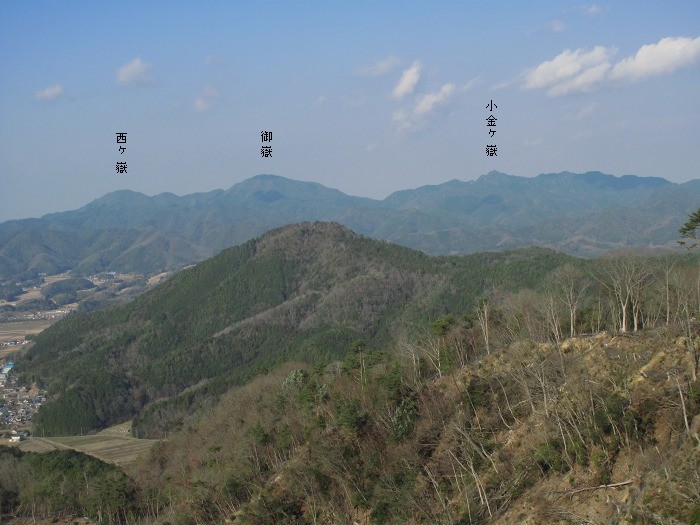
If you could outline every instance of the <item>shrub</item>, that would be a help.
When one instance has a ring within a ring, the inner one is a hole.
[[[396,442],[400,442],[412,435],[415,422],[418,412],[415,401],[410,398],[404,398],[399,405],[394,411],[389,422],[388,428],[391,438]]]
[[[340,400],[336,400],[336,407],[338,422],[341,425],[354,432],[360,431],[367,421],[367,415],[360,412],[360,406],[359,399],[355,398],[352,398],[344,402]]]
[[[548,441],[537,446],[533,454],[536,464],[542,471],[544,473],[551,471],[563,473],[567,471],[568,467],[560,449],[558,442],[552,441]]]

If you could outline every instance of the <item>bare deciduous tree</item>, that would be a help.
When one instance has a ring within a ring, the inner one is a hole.
[[[484,338],[487,354],[490,354],[490,336],[491,316],[493,308],[491,299],[484,297],[478,301],[476,312],[477,312],[477,320],[482,332]]]
[[[616,256],[602,259],[600,266],[601,277],[599,282],[611,292],[619,309],[620,323],[620,332],[629,332],[631,320],[632,331],[637,331],[641,326],[642,302],[643,292],[650,283],[654,271],[646,258],[631,254]]]
[[[570,323],[570,337],[574,337],[576,332],[577,313],[589,284],[582,271],[570,264],[566,264],[557,268],[549,274],[548,278],[552,291],[555,295],[566,307],[569,313]]]

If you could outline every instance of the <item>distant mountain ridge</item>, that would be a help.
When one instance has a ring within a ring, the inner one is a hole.
[[[114,191],[77,210],[49,214],[39,218],[0,222],[0,280],[17,279],[41,272],[52,273],[69,270],[82,275],[108,270],[148,273],[201,260],[227,247],[250,239],[272,228],[302,221],[335,221],[365,235],[398,243],[431,254],[472,253],[487,250],[516,248],[534,245],[556,249],[578,256],[596,256],[606,251],[635,247],[674,247],[678,229],[700,201],[700,179],[678,185],[660,177],[614,176],[598,172],[541,174],[530,179],[493,171],[470,182],[452,180],[445,183],[398,191],[381,200],[350,196],[317,183],[297,181],[274,175],[257,175],[226,189],[180,196],[165,192],[151,197],[129,190]]]

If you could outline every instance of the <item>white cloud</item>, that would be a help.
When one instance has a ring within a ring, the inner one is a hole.
[[[592,79],[599,75],[606,65],[610,67],[608,60],[613,51],[601,46],[596,46],[593,50],[587,51],[580,49],[573,51],[567,49],[550,61],[546,61],[525,73],[525,82],[523,88],[528,89],[551,87],[549,95],[568,93],[578,85],[590,88]],[[564,82],[569,85],[562,88],[557,87]],[[591,74],[590,69],[595,69]]]
[[[602,10],[598,5],[594,4],[593,4],[589,6],[584,6],[583,11],[584,9],[584,13],[590,16],[596,16],[602,14]]]
[[[611,67],[610,63],[605,62],[589,68],[572,78],[553,86],[547,93],[551,96],[559,96],[576,92],[588,92],[593,91],[598,84],[604,80],[607,73]]]
[[[398,109],[393,114],[392,119],[397,125],[397,131],[402,132],[408,131],[414,128],[411,117],[410,113],[404,109]]]
[[[591,102],[583,107],[575,113],[569,116],[569,120],[579,120],[584,118],[591,114],[597,107],[599,105],[595,102]]]
[[[700,38],[678,37],[662,38],[658,43],[641,46],[634,56],[627,57],[612,65],[609,59],[617,50],[597,45],[593,50],[587,51],[583,49],[565,50],[554,58],[524,72],[522,88],[527,89],[547,89],[550,96],[559,96],[577,92],[590,92],[603,83],[618,80],[633,82],[657,75],[670,74],[677,70],[700,62]]]
[[[59,84],[51,86],[39,91],[35,95],[36,100],[45,100],[49,101],[54,100],[61,96],[64,92],[63,86]]]
[[[493,85],[491,87],[492,90],[499,90],[507,88],[514,84],[518,83],[518,82],[517,78],[516,80],[509,80],[500,82]]]
[[[566,28],[566,26],[564,22],[560,20],[555,20],[551,22],[550,23],[550,28],[555,32],[563,32]]]
[[[676,37],[669,37],[661,39],[657,44],[643,45],[634,56],[626,58],[617,63],[611,72],[610,77],[616,80],[622,80],[637,81],[652,76],[671,73],[678,69],[692,65],[700,60],[700,38]]]
[[[215,101],[219,96],[218,90],[214,87],[208,86],[199,97],[198,96],[193,105],[193,109],[197,112],[204,112],[210,109],[213,105]]]
[[[399,100],[413,93],[420,79],[422,66],[419,61],[414,61],[410,67],[404,71],[399,81],[392,92],[392,98]]]
[[[483,79],[481,75],[477,76],[479,77],[475,77],[469,80],[466,84],[461,87],[461,91],[465,91],[465,92],[470,90],[477,85],[483,82]]]
[[[452,95],[455,89],[454,84],[449,83],[443,85],[437,93],[427,94],[425,95],[419,100],[414,108],[414,113],[419,116],[425,115],[431,113],[436,107],[445,103]]]
[[[366,66],[358,69],[357,74],[372,77],[384,75],[396,67],[399,63],[399,59],[395,55],[390,55],[385,58],[370,66]]]
[[[455,86],[452,82],[443,85],[438,92],[424,95],[417,100],[412,110],[401,109],[394,112],[393,116],[393,120],[397,125],[398,132],[408,132],[418,130],[425,126],[438,109],[446,106],[452,97],[455,91]]]
[[[134,86],[137,85],[149,85],[153,83],[153,78],[150,76],[151,64],[145,62],[140,58],[137,57],[119,69],[116,74],[117,82],[120,85]]]
[[[203,112],[209,110],[210,106],[209,102],[204,98],[200,96],[195,101],[193,106],[195,111],[199,112]]]

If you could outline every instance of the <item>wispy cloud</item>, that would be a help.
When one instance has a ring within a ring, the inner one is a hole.
[[[414,113],[419,116],[426,115],[432,113],[435,108],[443,104],[450,99],[455,89],[454,83],[447,83],[449,84],[444,84],[438,92],[427,94],[420,98],[414,108]]]
[[[194,111],[199,112],[204,112],[210,109],[214,105],[215,101],[219,96],[218,90],[214,87],[209,86],[204,89],[202,94],[194,101],[193,107]]]
[[[549,23],[549,25],[552,31],[557,32],[562,32],[566,29],[566,25],[563,21],[559,20],[555,20]]]
[[[550,96],[560,95],[576,89],[584,90],[589,87],[593,77],[600,73],[600,69],[610,68],[609,58],[613,52],[603,46],[596,46],[593,50],[589,51],[578,49],[574,51],[566,50],[551,60],[542,63],[524,74],[525,81],[523,87],[529,89],[548,88]]]
[[[149,85],[153,83],[153,79],[150,74],[151,68],[151,64],[143,61],[142,59],[137,57],[119,69],[116,74],[117,83],[120,85],[130,86],[145,85]]]
[[[394,112],[393,119],[397,126],[398,132],[406,132],[415,131],[424,127],[438,110],[447,106],[455,91],[455,85],[452,83],[447,83],[442,86],[438,92],[426,94],[418,98],[415,104],[411,110],[401,109]]]
[[[541,137],[529,138],[529,137],[524,139],[523,143],[526,147],[535,146],[542,144],[545,140]]]
[[[652,76],[672,73],[677,70],[700,62],[700,38],[676,37],[662,38],[657,44],[643,45],[634,56],[627,57],[613,65],[610,60],[617,50],[599,45],[589,51],[580,48],[572,51],[567,49],[554,58],[524,72],[522,88],[527,89],[546,89],[549,96],[559,96],[571,93],[592,91],[604,82],[617,81],[636,82]]]
[[[364,76],[373,77],[385,75],[395,68],[400,62],[398,58],[392,54],[370,66],[364,66],[359,68],[356,72],[356,74]]]
[[[355,108],[359,108],[364,106],[367,102],[366,98],[363,94],[359,93],[351,96],[342,96],[340,99],[341,104],[346,107]]]
[[[515,78],[515,79],[508,80],[496,83],[491,86],[492,91],[493,90],[499,90],[503,89],[508,88],[516,84],[520,83],[520,79],[519,78]]]
[[[598,106],[597,102],[591,102],[587,104],[574,113],[568,116],[568,120],[580,120],[592,114],[593,112]]]
[[[672,73],[678,69],[689,66],[700,61],[700,38],[676,37],[669,37],[661,39],[657,44],[643,45],[634,56],[626,58],[617,63],[611,72],[610,77],[616,80],[638,81],[652,76]]]
[[[414,61],[412,65],[404,71],[399,81],[392,92],[392,98],[399,100],[414,92],[421,76],[421,71],[422,67],[419,61]]]
[[[552,96],[559,96],[577,92],[591,92],[604,80],[611,66],[607,61],[585,69],[578,74],[571,78],[552,86],[548,93]]]
[[[590,5],[583,6],[583,12],[589,16],[597,16],[601,14],[602,14],[603,10],[598,5],[594,4]]]
[[[410,112],[404,109],[400,109],[393,112],[392,120],[396,123],[398,132],[404,132],[409,131],[414,128]]]
[[[477,85],[483,82],[483,77],[480,75],[471,79],[465,84],[460,88],[460,90],[465,92],[470,90]]]
[[[210,55],[204,58],[204,64],[209,67],[212,66],[219,65],[223,63],[223,60],[222,60],[216,56],[212,55]]]
[[[36,93],[35,96],[36,100],[50,101],[54,100],[61,96],[64,92],[63,86],[57,83],[56,85],[48,87]]]

